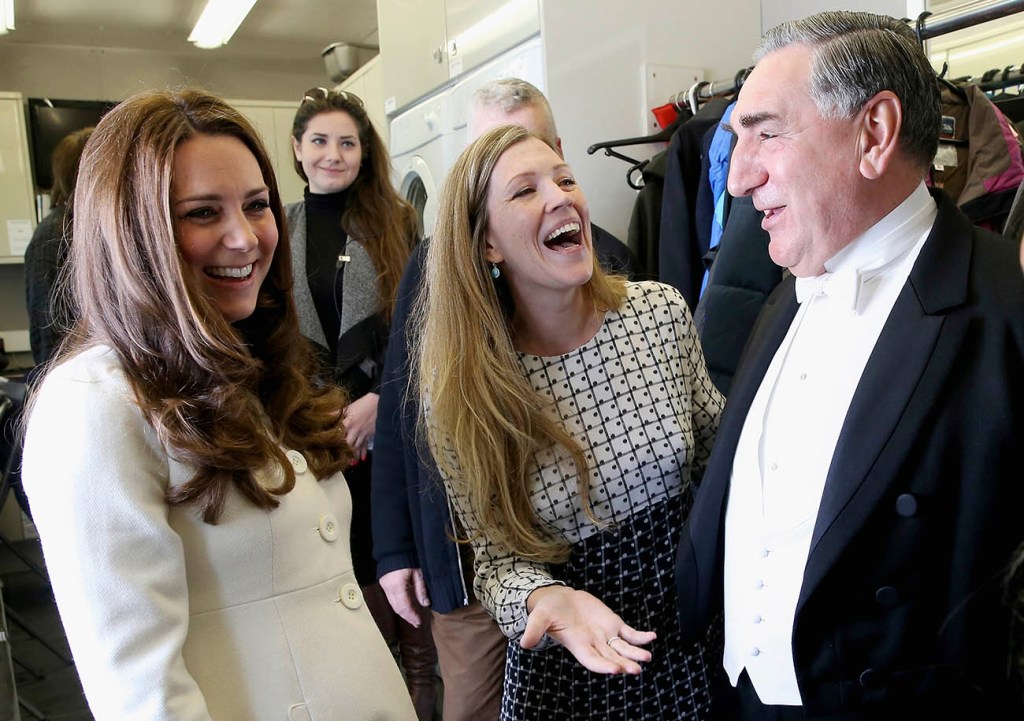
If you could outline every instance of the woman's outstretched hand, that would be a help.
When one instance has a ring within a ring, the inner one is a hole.
[[[527,599],[528,621],[520,645],[527,649],[535,647],[546,633],[569,650],[584,667],[596,673],[613,674],[640,674],[641,663],[651,660],[651,652],[639,647],[653,641],[657,635],[651,631],[639,631],[629,626],[600,600],[588,593],[563,586],[553,585],[534,590]]]

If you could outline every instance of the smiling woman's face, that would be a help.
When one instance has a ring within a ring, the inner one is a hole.
[[[310,192],[317,194],[327,194],[341,191],[351,186],[358,176],[363,160],[363,150],[360,142],[358,125],[349,113],[339,110],[320,113],[310,119],[300,142],[292,138],[293,150],[296,158],[301,164],[308,181]]]
[[[231,136],[195,135],[181,143],[175,151],[171,195],[171,208],[177,238],[185,265],[199,281],[199,285],[231,323],[241,320],[253,314],[260,288],[268,273],[278,241],[278,229],[270,206],[269,191],[255,156],[239,139]]]
[[[591,231],[588,204],[569,167],[559,155],[541,140],[531,137],[509,147],[500,157],[491,175],[487,198],[488,223],[486,259],[499,267],[518,298],[538,298],[537,292],[571,290],[579,288],[589,280],[593,271]]]

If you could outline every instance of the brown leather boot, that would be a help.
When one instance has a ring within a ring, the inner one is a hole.
[[[385,641],[397,658],[399,639],[397,621],[399,617],[394,612],[381,586],[377,583],[364,586],[360,586],[364,601]]]
[[[419,721],[431,721],[435,718],[438,692],[437,656],[430,628],[430,614],[423,614],[423,622],[419,628],[414,627],[398,616],[397,620],[400,660],[405,673],[406,681]]]

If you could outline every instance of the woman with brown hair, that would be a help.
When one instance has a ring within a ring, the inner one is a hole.
[[[29,313],[30,342],[34,363],[42,365],[53,356],[73,320],[69,314],[67,300],[59,290],[59,280],[64,269],[69,249],[72,214],[72,201],[77,181],[79,162],[84,148],[93,130],[91,126],[71,132],[58,143],[52,154],[51,161],[53,180],[50,199],[51,209],[44,219],[37,225],[25,253],[26,302]]]
[[[65,348],[35,391],[24,449],[24,478],[63,623],[91,709],[97,719],[208,719],[414,718],[402,680],[361,598],[347,546],[350,498],[341,471],[351,457],[337,410],[345,401],[338,389],[310,383],[317,360],[296,323],[288,242],[276,181],[266,152],[252,124],[223,101],[202,91],[146,92],[123,101],[98,124],[82,158],[70,262],[78,321]]]
[[[383,361],[398,283],[417,237],[415,210],[392,188],[389,156],[360,99],[351,93],[314,87],[305,93],[293,121],[292,138],[296,172],[307,182],[303,201],[286,206],[295,276],[294,293],[301,332],[318,346],[335,383],[344,388],[351,401],[343,413],[347,439],[356,456],[345,473],[353,499],[351,541],[356,575],[371,611],[390,646],[397,649],[420,721],[431,721],[436,705],[436,653],[428,625],[416,628],[395,614],[378,582],[373,554],[370,509],[371,458]]]
[[[476,595],[509,637],[502,719],[708,719],[711,657],[702,646],[681,644],[675,598],[674,565],[676,542],[689,506],[691,483],[701,478],[724,401],[710,380],[686,304],[675,289],[653,282],[630,283],[604,273],[595,260],[588,204],[568,166],[546,141],[517,126],[502,126],[483,134],[456,161],[441,195],[437,228],[429,247],[417,329],[417,376],[427,438],[468,541],[474,546]]]

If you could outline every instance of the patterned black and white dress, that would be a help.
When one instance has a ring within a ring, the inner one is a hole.
[[[503,721],[571,719],[706,719],[710,708],[711,660],[703,646],[680,643],[673,573],[676,547],[689,502],[688,484],[704,470],[724,400],[710,381],[691,318],[681,294],[669,286],[645,281],[629,285],[628,298],[620,310],[608,313],[595,338],[570,353],[552,358],[520,354],[522,367],[530,382],[581,445],[590,466],[592,510],[603,526],[596,526],[582,510],[573,466],[563,448],[551,447],[538,452],[531,479],[532,497],[539,521],[573,546],[571,558],[563,565],[545,565],[515,556],[483,537],[476,538],[475,592],[509,638],[502,715]],[[568,651],[548,637],[536,650],[523,650],[517,645],[527,623],[526,598],[534,589],[556,583],[592,593],[634,628],[655,631],[658,639],[647,647],[654,657],[638,676],[596,674],[584,668]],[[474,529],[464,496],[448,488],[454,507],[469,531]]]

